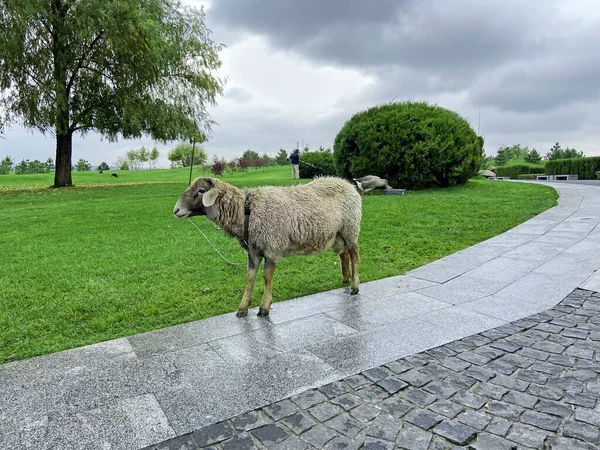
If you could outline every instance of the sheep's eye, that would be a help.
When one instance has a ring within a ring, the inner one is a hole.
[[[201,188],[200,187],[196,193],[194,193],[193,197],[194,199],[198,197],[200,195],[205,193],[206,191],[205,189]]]

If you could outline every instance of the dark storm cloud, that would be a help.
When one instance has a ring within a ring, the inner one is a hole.
[[[295,51],[326,63],[365,68],[393,65],[427,68],[454,67],[479,67],[492,64],[508,56],[528,52],[528,25],[550,9],[548,1],[537,17],[524,13],[524,8],[535,9],[536,2],[527,5],[522,1],[484,2],[472,0],[374,0],[370,1],[360,0],[299,1],[295,0],[216,0],[209,14],[211,20],[237,30],[241,29],[267,37],[273,46]]]
[[[377,98],[402,100],[437,93],[469,92],[468,101],[475,105],[511,111],[544,111],[568,103],[598,100],[600,94],[597,86],[600,73],[600,64],[589,49],[600,47],[600,36],[595,27],[585,27],[564,17],[558,8],[561,2],[550,0],[512,0],[489,2],[477,0],[330,0],[326,1],[268,0],[215,0],[209,12],[209,18],[220,26],[265,37],[274,48],[294,52],[320,64],[357,69],[375,78]]]

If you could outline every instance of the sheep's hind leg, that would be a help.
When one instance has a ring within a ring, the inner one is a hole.
[[[350,281],[350,255],[348,249],[344,249],[342,253],[339,254],[340,259],[343,278],[342,283],[344,285],[348,284]]]
[[[359,250],[358,246],[349,249],[350,257],[352,264],[352,272],[351,291],[351,295],[358,294],[359,290],[359,276],[358,272],[359,266]]]
[[[244,294],[241,302],[238,308],[237,317],[243,317],[247,316],[248,309],[251,305],[252,301],[252,295],[256,277],[262,258],[258,256],[252,255],[248,252],[248,261],[247,278],[247,282]]]
[[[272,260],[265,258],[265,262],[263,270],[264,282],[265,283],[264,290],[263,298],[261,304],[259,308],[258,316],[266,316],[269,314],[270,308],[272,301],[272,281],[276,265]]]

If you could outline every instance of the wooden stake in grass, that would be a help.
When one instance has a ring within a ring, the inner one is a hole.
[[[193,143],[191,158],[190,170],[189,179],[189,185],[191,185],[192,177],[192,172],[194,163],[195,145],[195,139],[194,137],[192,141]]]

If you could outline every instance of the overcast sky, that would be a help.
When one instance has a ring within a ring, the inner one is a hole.
[[[600,6],[596,0],[218,0],[204,1],[186,0],[187,5],[205,5],[208,26],[213,32],[213,40],[227,45],[221,54],[223,64],[221,75],[228,78],[225,94],[209,112],[218,125],[204,146],[209,156],[215,154],[228,158],[240,155],[247,149],[274,154],[282,147],[289,151],[299,142],[312,147],[331,147],[338,131],[354,113],[383,102],[412,100],[431,102],[458,112],[484,137],[486,154],[494,155],[498,147],[518,143],[536,148],[544,156],[555,141],[584,151],[587,156],[600,155]],[[104,160],[111,165],[130,148],[157,146],[162,153],[158,164],[168,168],[166,152],[177,143],[164,146],[148,140],[108,142],[91,133],[84,138],[74,138],[74,161],[82,157],[95,165]],[[0,141],[0,157],[9,154],[14,160],[55,158],[54,139],[13,126]]]

